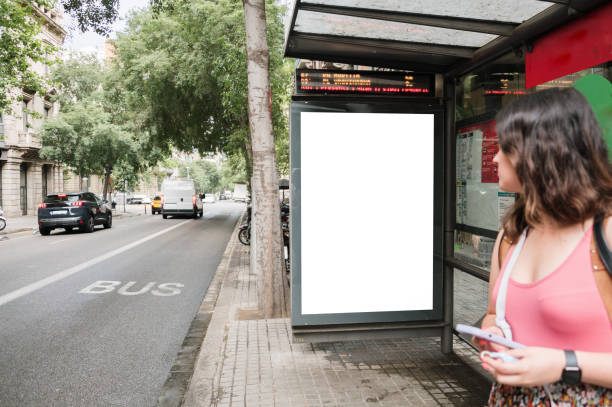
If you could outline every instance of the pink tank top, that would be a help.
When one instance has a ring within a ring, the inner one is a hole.
[[[511,328],[513,340],[528,346],[540,346],[561,349],[567,349],[597,352],[612,352],[612,325],[594,278],[590,254],[590,246],[592,231],[592,226],[571,254],[554,272],[535,282],[527,284],[516,282],[510,278],[508,283],[506,305],[506,319]],[[512,246],[507,255],[495,285],[493,293],[493,302],[497,299],[501,277],[506,269],[508,261],[516,246]]]

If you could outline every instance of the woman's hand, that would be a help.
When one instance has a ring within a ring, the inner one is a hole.
[[[510,349],[506,347],[477,337],[472,337],[472,344],[480,349],[480,351],[505,352]],[[501,337],[504,337],[503,331],[498,327],[494,325],[492,325],[486,328],[481,328],[485,331]]]
[[[483,367],[491,373],[499,383],[514,386],[520,386],[531,387],[555,382],[561,379],[561,373],[565,366],[565,356],[562,350],[548,348],[533,347],[514,349],[504,352],[520,360],[516,362],[504,362],[498,359],[494,359],[487,356],[480,356],[483,362]]]

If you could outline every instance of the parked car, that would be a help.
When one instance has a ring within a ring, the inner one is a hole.
[[[119,205],[123,205],[125,203],[129,203],[131,198],[131,194],[128,192],[115,192],[112,196],[111,202],[112,201]]]
[[[203,203],[214,203],[216,202],[215,195],[212,193],[207,193],[202,200]]]
[[[134,194],[132,197],[128,198],[127,203],[130,204],[141,204],[146,203],[145,200],[149,199],[149,203],[150,203],[150,199],[143,194]]]
[[[153,200],[151,204],[151,213],[154,215],[158,213],[162,213],[163,200],[163,196],[162,195],[158,195],[153,198]]]
[[[52,230],[56,228],[62,228],[69,232],[76,227],[85,232],[93,233],[95,225],[101,224],[106,228],[112,228],[112,210],[110,204],[94,194],[89,192],[54,194],[47,195],[43,202],[38,207],[38,224],[41,235],[49,235]]]

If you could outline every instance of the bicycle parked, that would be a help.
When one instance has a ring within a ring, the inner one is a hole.
[[[5,230],[6,224],[7,222],[5,217],[3,215],[3,211],[1,207],[0,208],[0,230],[1,232],[4,228]]]

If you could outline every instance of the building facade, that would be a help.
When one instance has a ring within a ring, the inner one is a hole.
[[[12,114],[0,113],[0,203],[7,216],[34,215],[40,202],[47,193],[63,191],[63,171],[61,166],[56,163],[45,160],[40,157],[41,142],[38,136],[38,131],[45,120],[59,114],[59,102],[51,103],[52,91],[47,95],[33,93],[26,90],[17,90],[16,96],[22,96],[22,101],[15,101],[12,106]],[[34,10],[44,21],[40,38],[44,42],[60,49],[67,33],[62,26],[62,11],[35,6]],[[30,67],[33,71],[44,76],[49,75],[49,66],[37,62]],[[30,112],[37,112],[41,117],[36,119]]]

